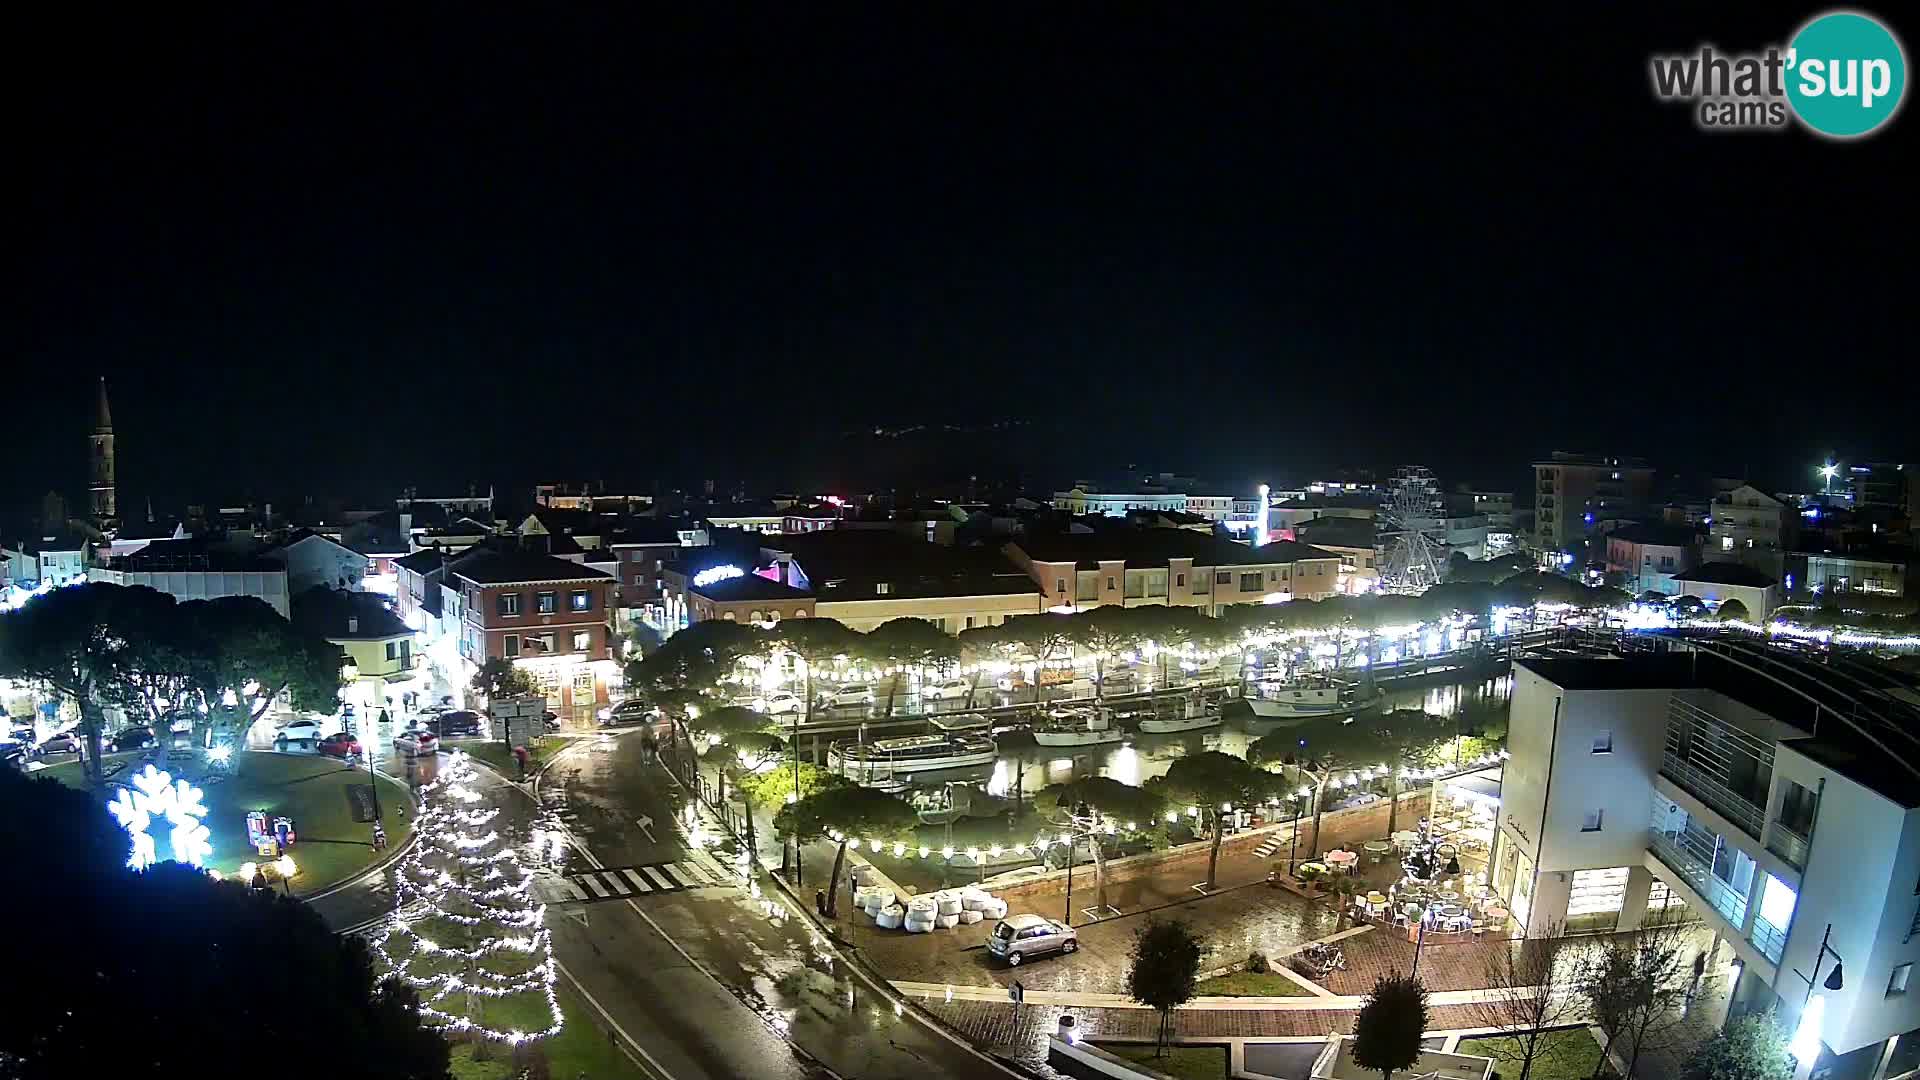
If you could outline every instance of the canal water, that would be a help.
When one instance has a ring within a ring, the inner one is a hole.
[[[1235,719],[1231,708],[1228,719],[1219,727],[1184,733],[1157,735],[1131,734],[1125,742],[1087,747],[1039,746],[1024,732],[999,735],[999,757],[992,765],[917,773],[910,778],[914,789],[935,792],[951,783],[964,784],[1005,799],[1019,795],[1027,800],[1045,787],[1088,776],[1105,776],[1134,786],[1165,773],[1178,758],[1207,751],[1218,751],[1244,757],[1253,741],[1277,731],[1296,732],[1311,743],[1315,733],[1342,725],[1340,718],[1317,718],[1289,727],[1253,719]],[[1499,715],[1510,702],[1511,675],[1502,676],[1471,682],[1435,683],[1387,692],[1382,710],[1420,710],[1438,716],[1453,717],[1470,708],[1479,716]]]

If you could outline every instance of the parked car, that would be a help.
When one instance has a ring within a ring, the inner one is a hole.
[[[292,721],[284,726],[276,734],[275,739],[276,745],[299,741],[316,741],[324,737],[325,733],[321,720],[306,718]]]
[[[1070,927],[1035,914],[1010,915],[996,924],[987,941],[989,953],[1002,959],[1010,966],[1019,966],[1024,960],[1055,952],[1071,953],[1077,950],[1077,932]]]
[[[544,727],[547,732],[558,732],[561,727],[561,723],[557,713],[549,710],[543,712],[542,720]]]
[[[478,736],[482,734],[481,718],[478,713],[468,710],[456,710],[425,719],[422,725],[442,738],[457,737]]]
[[[805,701],[798,696],[787,692],[779,692],[762,699],[762,711],[770,715],[782,715],[804,711]]]
[[[423,727],[416,726],[403,730],[394,736],[393,742],[396,749],[417,754],[436,752],[439,738],[434,732]]]
[[[148,727],[130,727],[114,734],[107,744],[106,748],[108,752],[125,752],[143,749],[154,742],[155,736]]]
[[[875,697],[874,689],[871,685],[859,683],[849,683],[826,692],[822,697],[823,702],[830,707],[848,706],[874,703]]]
[[[601,724],[615,724],[636,723],[646,720],[655,710],[653,706],[641,698],[630,698],[598,712],[598,719]]]
[[[80,746],[79,732],[71,731],[64,731],[53,735],[38,744],[37,751],[42,754],[61,753],[78,753]]]
[[[952,678],[924,687],[920,694],[923,698],[929,700],[966,700],[972,691],[972,680],[965,678]]]
[[[315,748],[318,753],[347,759],[361,754],[361,745],[354,736],[342,732],[331,735],[319,741]]]

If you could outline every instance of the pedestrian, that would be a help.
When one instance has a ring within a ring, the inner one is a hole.
[[[519,778],[523,782],[527,778],[528,758],[528,750],[523,746],[515,746],[512,752],[518,766]]]
[[[255,871],[249,885],[250,889],[258,893],[263,893],[267,891],[268,887],[267,881],[262,870],[256,867]]]

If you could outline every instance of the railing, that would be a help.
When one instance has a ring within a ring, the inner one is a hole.
[[[1746,832],[1756,841],[1760,840],[1764,829],[1764,811],[1741,795],[1726,787],[1709,774],[1670,754],[1663,759],[1659,773]]]
[[[1649,847],[1659,860],[1703,896],[1714,909],[1736,928],[1744,925],[1747,905],[1747,898],[1716,877],[1709,866],[1701,862],[1688,851],[1670,842],[1666,834],[1658,830],[1651,830]]]
[[[1776,820],[1769,824],[1766,843],[1767,850],[1778,856],[1796,869],[1805,871],[1811,839]]]
[[[1788,931],[1774,926],[1763,918],[1755,918],[1750,940],[1770,961],[1777,965],[1781,961]]]

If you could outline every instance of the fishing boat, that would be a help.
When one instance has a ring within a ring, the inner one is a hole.
[[[1151,718],[1139,720],[1138,727],[1142,734],[1152,734],[1175,733],[1217,727],[1222,721],[1222,716],[1218,711],[1170,718]]]
[[[843,741],[831,745],[828,754],[828,768],[863,783],[896,778],[901,775],[934,770],[991,764],[997,756],[997,745],[990,736],[975,734],[929,734],[873,740],[861,743]]]
[[[1258,720],[1298,723],[1312,718],[1350,715],[1371,708],[1383,696],[1377,692],[1365,692],[1358,688],[1330,681],[1316,684],[1287,684],[1265,683],[1259,685],[1255,694],[1244,699]]]
[[[1036,743],[1043,746],[1064,747],[1090,746],[1121,742],[1127,737],[1125,731],[1113,725],[1110,711],[1105,709],[1072,708],[1053,710],[1034,725],[1033,736]]]

